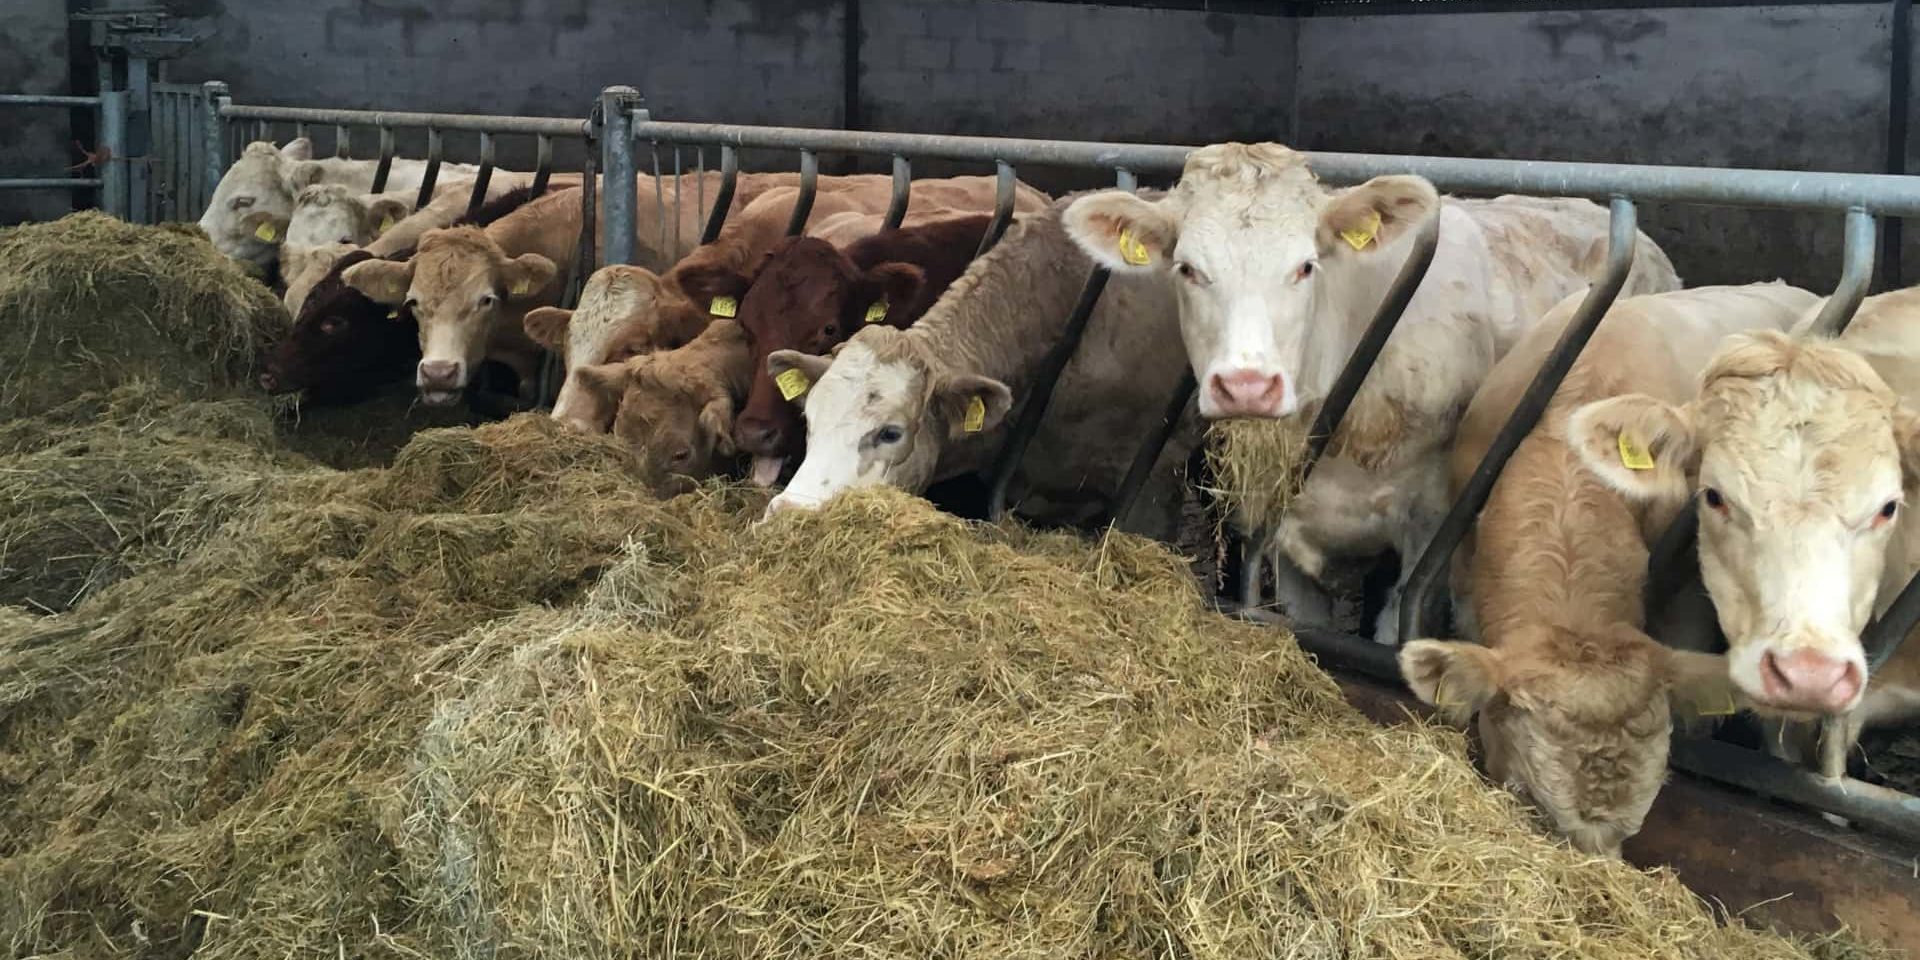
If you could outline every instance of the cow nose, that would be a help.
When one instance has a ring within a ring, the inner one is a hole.
[[[461,364],[457,361],[430,361],[424,360],[419,363],[418,372],[421,386],[448,389],[457,388]]]
[[[1817,650],[1802,647],[1782,654],[1769,650],[1763,654],[1759,665],[1766,699],[1778,707],[1827,714],[1843,713],[1852,706],[1863,685],[1858,665],[1850,659],[1838,658]]]
[[[1281,407],[1285,393],[1284,377],[1277,373],[1266,373],[1249,369],[1238,369],[1215,373],[1208,379],[1209,391],[1216,417],[1276,417],[1281,415]]]
[[[277,390],[279,381],[277,377],[271,372],[262,372],[257,379],[259,384],[265,391],[272,392]]]

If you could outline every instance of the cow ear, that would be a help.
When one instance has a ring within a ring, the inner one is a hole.
[[[745,294],[750,284],[749,278],[735,270],[719,264],[705,263],[689,263],[673,271],[672,279],[686,297],[706,312],[718,316],[726,316],[727,312],[713,313],[710,306],[715,298],[732,298],[736,304]]]
[[[367,216],[370,229],[376,237],[383,234],[393,226],[411,214],[411,206],[398,198],[382,196],[370,201],[367,205]]]
[[[1062,215],[1062,224],[1070,238],[1100,265],[1114,271],[1140,273],[1165,270],[1178,237],[1177,221],[1160,202],[1150,202],[1122,189],[1089,194],[1071,202]]]
[[[1697,472],[1699,452],[1692,424],[1691,411],[1643,394],[1630,394],[1582,405],[1571,414],[1567,426],[1568,440],[1582,463],[1608,486],[1632,501],[1668,506],[1684,502],[1690,495],[1692,475]]]
[[[550,306],[542,306],[527,312],[523,319],[523,328],[528,337],[546,349],[557,353],[563,349],[567,329],[573,310]]]
[[[1893,425],[1896,444],[1900,452],[1906,486],[1920,485],[1920,413],[1900,403],[1893,411]]]
[[[322,198],[329,196],[329,192],[324,185],[315,184],[307,186],[299,190],[295,198],[294,204],[296,208],[314,205],[321,205]]]
[[[1462,721],[1479,711],[1499,690],[1499,657],[1495,651],[1477,644],[1419,638],[1404,645],[1398,656],[1402,676],[1410,689],[1421,701],[1438,708],[1452,720]]]
[[[734,414],[734,405],[729,398],[724,396],[713,399],[704,405],[698,417],[698,425],[713,438],[713,451],[717,456],[732,457],[737,453],[732,434],[732,425]]]
[[[903,328],[909,325],[915,303],[918,299],[925,277],[921,268],[912,264],[900,262],[879,263],[866,271],[861,280],[859,294],[854,305],[860,311],[865,322],[884,322],[896,328]],[[883,311],[875,312],[874,306],[881,306]]]
[[[503,268],[503,284],[509,298],[522,301],[539,299],[542,292],[557,275],[557,267],[553,261],[537,253],[527,253],[508,261]]]
[[[571,372],[570,376],[579,378],[581,385],[591,392],[616,403],[622,399],[631,378],[631,372],[625,362],[618,362],[580,367]]]
[[[290,221],[288,217],[265,210],[254,210],[245,215],[241,221],[241,225],[246,234],[267,242],[277,244],[283,240]]]
[[[1012,400],[1010,388],[998,380],[971,374],[960,374],[943,379],[935,389],[934,404],[941,418],[948,424],[950,437],[957,438],[990,430],[1001,422],[1011,407]]]
[[[288,165],[284,168],[286,181],[293,190],[303,190],[319,183],[323,173],[323,168],[316,162],[302,162]]]
[[[766,362],[768,372],[775,382],[783,399],[804,407],[804,394],[826,374],[832,362],[832,358],[808,354],[793,350],[776,350],[769,354]],[[783,381],[783,377],[791,377],[795,370],[804,381],[791,384],[801,392],[793,394],[790,388],[791,380]]]
[[[396,306],[405,303],[415,270],[411,261],[392,261],[373,259],[353,265],[342,272],[341,277],[344,282],[375,302]]]
[[[1728,662],[1724,655],[1673,649],[1655,643],[1661,657],[1671,705],[1684,718],[1731,716],[1744,705],[1743,697],[1736,683],[1732,680]]]
[[[299,137],[290,141],[278,151],[279,156],[285,160],[295,162],[307,162],[313,160],[313,145],[310,139],[305,137]]]
[[[1437,190],[1425,178],[1405,175],[1381,176],[1336,194],[1321,211],[1317,242],[1322,255],[1352,253],[1369,254],[1390,245],[1440,210],[1441,201]]]

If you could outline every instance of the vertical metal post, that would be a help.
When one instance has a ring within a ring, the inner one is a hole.
[[[1907,171],[1908,135],[1908,113],[1910,108],[1911,86],[1912,35],[1911,20],[1912,0],[1892,0],[1889,96],[1885,173],[1903,176]],[[1898,289],[1902,284],[1902,219],[1889,216],[1882,225],[1881,289]]]
[[[303,121],[296,121],[294,132],[295,139],[303,139],[310,138],[310,132],[309,125]]]
[[[350,158],[351,148],[351,128],[344,124],[337,124],[335,128],[334,157],[344,159]]]
[[[637,184],[633,145],[633,115],[629,112],[638,108],[641,102],[639,91],[627,86],[613,86],[603,90],[599,97],[600,144],[604,173],[604,222],[601,227],[604,262],[610,264],[633,264],[636,232]]]
[[[532,195],[539,196],[545,192],[550,181],[553,163],[553,149],[552,138],[545,133],[536,136],[536,168],[531,190]]]
[[[379,131],[379,156],[371,191],[374,195],[384,193],[390,174],[395,152],[395,132],[390,126],[380,126]]]
[[[127,197],[126,220],[138,223],[152,223],[152,178],[149,163],[153,153],[153,129],[151,73],[150,61],[144,57],[130,56],[127,60],[127,88],[125,142],[126,154],[115,153],[116,158],[124,158]]]
[[[443,136],[437,128],[429,127],[427,131],[427,160],[417,194],[416,207],[426,207],[433,198],[443,155]]]
[[[107,91],[100,92],[100,144],[113,155],[100,171],[100,208],[108,214],[121,219],[129,219],[128,197],[127,164],[123,150],[125,146],[128,94],[124,91]]]
[[[479,136],[480,150],[480,159],[479,166],[470,196],[466,216],[472,218],[478,213],[485,200],[495,164],[495,142],[493,133],[482,131]]]
[[[721,149],[721,182],[701,236],[701,244],[711,243],[717,238],[726,221],[737,186],[738,170],[737,150],[730,145],[722,144]]]
[[[816,154],[811,150],[802,149],[801,154],[799,192],[786,233],[787,236],[798,236],[802,234],[814,203],[817,188],[818,162]]]
[[[997,243],[1011,222],[1017,183],[1014,167],[1004,161],[996,161],[996,200],[994,214],[975,254],[976,258],[984,254]]]
[[[1602,278],[1592,287],[1568,322],[1558,342],[1535,375],[1408,576],[1404,578],[1400,602],[1398,634],[1401,643],[1424,634],[1426,612],[1451,555],[1486,502],[1507,461],[1545,413],[1559,387],[1623,287],[1633,263],[1638,238],[1634,203],[1625,197],[1613,197],[1610,206],[1611,219],[1607,264]]]
[[[909,159],[897,154],[892,156],[892,190],[889,207],[887,211],[881,228],[882,232],[898,229],[903,222],[911,202],[911,165]]]
[[[205,195],[200,204],[202,211],[210,200],[225,171],[224,123],[221,117],[221,108],[230,102],[228,84],[220,81],[208,81],[203,84],[202,116],[204,144],[203,167],[201,173]]]
[[[1138,449],[1119,490],[1111,517],[1113,523],[1124,526],[1140,493],[1165,447],[1192,404],[1197,385],[1196,379],[1189,368],[1167,402],[1161,418]]]

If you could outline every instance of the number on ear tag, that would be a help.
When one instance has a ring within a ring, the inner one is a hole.
[[[1655,469],[1655,462],[1648,449],[1623,430],[1617,438],[1619,452],[1622,465],[1630,470],[1641,471]]]
[[[278,235],[277,229],[273,223],[269,222],[262,222],[255,231],[255,236],[262,241],[273,242],[277,239]]]
[[[528,293],[531,288],[531,281],[523,277],[515,282],[510,290],[510,294],[514,296],[522,296]]]
[[[1371,214],[1367,223],[1361,227],[1342,231],[1339,236],[1356,251],[1361,251],[1374,242],[1382,223],[1380,214],[1376,211]]]
[[[882,300],[876,302],[868,307],[864,315],[864,322],[869,324],[879,322],[885,319],[888,309],[887,301]]]
[[[805,373],[798,368],[789,368],[775,377],[776,384],[784,400],[791,401],[807,392],[811,385],[811,381]]]
[[[733,318],[737,316],[738,305],[735,298],[728,296],[718,296],[711,299],[709,311],[711,316],[723,318]]]
[[[1148,264],[1151,258],[1148,249],[1144,243],[1134,236],[1130,228],[1122,228],[1119,235],[1118,242],[1120,252],[1123,259],[1126,263],[1137,266],[1143,266]]]
[[[986,412],[986,408],[982,398],[975,396],[970,399],[964,415],[962,426],[963,431],[969,433],[979,432],[983,429]]]

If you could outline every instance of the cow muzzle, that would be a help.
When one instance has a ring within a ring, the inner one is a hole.
[[[1295,404],[1285,376],[1280,372],[1241,367],[1212,370],[1205,379],[1206,387],[1200,399],[1200,413],[1209,419],[1255,418],[1278,418],[1290,414]]]
[[[1761,652],[1757,664],[1760,689],[1748,691],[1761,705],[1789,713],[1827,715],[1842,715],[1856,706],[1864,689],[1865,669],[1860,657],[1837,656],[1825,650],[1807,645],[1768,644]]]
[[[423,400],[430,405],[438,406],[451,404],[458,399],[465,385],[465,366],[461,361],[421,360],[417,366],[416,385]]]

